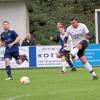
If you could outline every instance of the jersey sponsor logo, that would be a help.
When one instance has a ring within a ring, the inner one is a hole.
[[[9,31],[8,36],[11,36],[11,33]]]
[[[72,36],[74,37],[72,38],[77,39],[81,39],[83,35],[81,34],[76,34]]]

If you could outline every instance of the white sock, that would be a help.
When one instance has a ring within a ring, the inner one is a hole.
[[[96,73],[94,71],[90,74],[92,74],[92,76],[96,76]]]
[[[66,66],[66,61],[65,61],[63,62],[62,63],[62,71],[66,72],[67,71]]]
[[[89,72],[93,70],[92,66],[87,62],[88,63],[84,64],[84,66]]]
[[[96,74],[93,70],[92,66],[87,62],[88,63],[84,64],[84,67],[93,75],[91,76],[96,76]]]
[[[73,56],[77,55],[77,54],[79,50],[76,48],[74,48],[71,52],[71,53]]]

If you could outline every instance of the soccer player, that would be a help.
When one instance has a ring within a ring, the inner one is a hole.
[[[61,43],[61,47],[58,53],[57,54],[57,58],[61,58],[62,64],[62,71],[63,73],[67,72],[66,66],[66,62],[69,64],[72,69],[70,70],[72,71],[76,71],[76,69],[73,65],[72,60],[71,62],[70,55],[69,54],[72,47],[71,41],[71,37],[69,36],[70,37],[66,36],[65,31],[65,30],[64,26],[60,26],[59,29],[59,34],[56,35],[56,38],[52,36],[50,36],[50,40],[52,40],[56,42],[60,42]]]
[[[60,42],[61,46],[61,48],[60,48],[58,53],[56,53],[56,57],[59,58],[61,58],[61,52],[64,46],[63,41],[60,37],[59,27],[60,29],[60,27],[64,27],[61,22],[56,22],[56,24],[57,32],[55,37],[51,35],[49,39],[54,41],[55,42]]]
[[[2,23],[4,31],[1,33],[0,40],[0,48],[4,42],[5,50],[4,58],[5,60],[6,72],[8,76],[9,77],[5,80],[12,80],[11,69],[10,62],[13,56],[14,59],[15,58],[17,64],[21,64],[23,61],[27,60],[26,55],[21,55],[20,57],[19,52],[19,47],[18,49],[20,38],[16,32],[12,30],[10,30],[10,23],[7,21],[5,21]]]
[[[95,72],[90,64],[87,60],[84,54],[85,49],[88,47],[89,39],[88,41],[89,31],[86,25],[82,23],[78,23],[80,22],[75,18],[73,18],[75,17],[71,18],[70,23],[71,24],[68,28],[67,26],[66,34],[71,35],[74,48],[75,49],[71,50],[72,59],[73,57],[74,59],[75,55],[78,55],[79,58],[84,65],[85,68],[92,74],[93,80],[99,79],[98,78]]]

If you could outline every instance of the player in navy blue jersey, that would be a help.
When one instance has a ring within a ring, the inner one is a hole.
[[[20,57],[19,52],[19,46],[18,48],[19,44],[20,38],[18,34],[13,30],[10,30],[10,26],[9,28],[10,24],[9,26],[10,23],[7,21],[5,21],[2,23],[4,31],[1,33],[0,42],[0,48],[4,43],[5,48],[5,52],[4,56],[6,69],[6,74],[7,72],[8,78],[5,80],[12,80],[11,69],[10,62],[13,56],[13,58],[15,58],[17,64],[21,64],[23,61],[27,60],[27,59],[26,55],[21,55]]]

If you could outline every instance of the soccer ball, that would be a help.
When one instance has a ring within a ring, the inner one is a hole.
[[[20,83],[23,84],[29,84],[30,82],[30,81],[29,77],[25,76],[24,76],[20,78]]]

